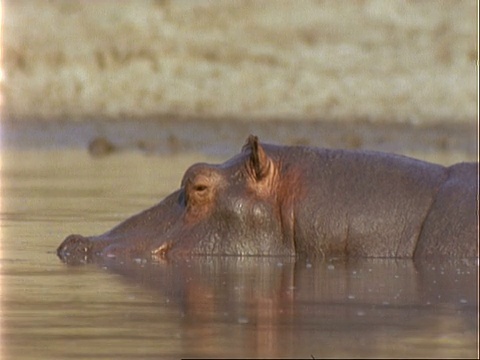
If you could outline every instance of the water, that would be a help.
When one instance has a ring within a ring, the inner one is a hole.
[[[318,259],[207,257],[174,262],[145,263],[140,261],[71,267],[61,263],[55,254],[56,247],[69,233],[96,234],[103,232],[134,213],[152,205],[177,187],[185,169],[193,162],[209,160],[199,155],[165,156],[146,156],[139,153],[126,152],[95,160],[82,151],[65,150],[61,152],[8,150],[2,152],[1,169],[0,252],[0,352],[2,359],[146,359],[194,357],[437,357],[475,357],[478,353],[477,279],[478,261],[414,262],[410,260],[371,259],[343,261]]]

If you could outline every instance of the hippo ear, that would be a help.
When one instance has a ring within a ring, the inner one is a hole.
[[[254,174],[257,181],[262,179],[268,175],[269,169],[269,159],[261,145],[258,140],[258,136],[250,135],[247,140],[247,141],[242,150],[250,150],[250,156],[249,160],[251,169]]]

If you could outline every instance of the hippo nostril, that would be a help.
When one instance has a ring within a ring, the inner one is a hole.
[[[57,250],[57,255],[63,259],[70,256],[84,256],[89,255],[92,247],[92,243],[89,239],[82,236],[74,234],[67,237],[60,245]]]

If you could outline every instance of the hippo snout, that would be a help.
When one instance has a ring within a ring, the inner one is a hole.
[[[74,234],[67,237],[60,245],[57,250],[57,254],[62,261],[67,262],[72,262],[83,263],[88,262],[88,260],[91,256],[93,245],[91,241],[87,238],[76,234]]]

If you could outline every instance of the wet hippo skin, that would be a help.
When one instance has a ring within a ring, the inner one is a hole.
[[[98,236],[69,235],[59,247],[56,254],[65,262],[89,262],[96,258],[117,257],[165,258],[188,255],[263,255],[267,256],[309,254],[330,257],[334,256],[407,258],[432,256],[469,257],[478,256],[478,163],[462,163],[446,167],[398,155],[364,151],[334,150],[310,147],[261,144],[256,136],[250,136],[240,154],[221,164],[194,164],[187,170],[178,189],[158,204],[126,220],[111,230]]]

